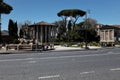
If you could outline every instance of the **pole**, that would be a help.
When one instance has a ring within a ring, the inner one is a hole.
[[[86,22],[85,20],[85,49],[87,49],[87,30],[86,32],[87,28],[87,14],[86,12],[85,18]]]
[[[86,11],[85,20],[86,20],[85,23],[85,49],[89,49],[87,45],[88,44],[87,39],[87,29],[88,25],[87,22],[88,24],[87,19],[87,13]]]
[[[0,44],[1,42],[1,24],[2,26],[1,19],[1,12],[0,15]],[[0,7],[3,2],[3,0],[0,0]]]
[[[0,15],[0,44],[2,39],[1,38],[1,24],[2,26],[1,19],[1,12]]]
[[[0,44],[2,39],[1,38],[1,24],[2,26],[1,19],[1,12],[0,15]],[[0,6],[1,4],[3,1],[4,0],[0,0]]]

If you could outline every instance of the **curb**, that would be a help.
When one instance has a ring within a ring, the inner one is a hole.
[[[0,54],[17,54],[30,53],[36,53],[49,52],[49,51],[52,52],[62,52],[75,51],[82,51],[95,50],[99,50],[97,49],[75,49],[63,50],[57,50],[53,49],[55,50],[51,50],[41,51],[8,51],[0,52]]]
[[[109,47],[103,48],[104,47],[100,48],[96,48],[88,49],[81,48],[83,49],[72,49],[66,50],[68,49],[64,50],[55,50],[57,49],[43,51],[38,51],[40,50],[36,51],[29,51],[31,50],[27,51],[23,50],[25,51],[4,51],[2,52],[1,50],[0,54],[17,54],[30,53],[36,53],[49,52],[49,51],[52,52],[62,52],[75,51],[85,51],[94,50],[98,50],[102,49],[100,50],[105,49],[113,49],[113,47]]]

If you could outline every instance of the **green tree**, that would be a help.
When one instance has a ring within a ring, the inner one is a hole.
[[[4,0],[0,0],[0,43],[1,41],[1,14],[9,14],[11,11],[12,10],[14,9],[9,5],[6,3],[2,1]]]
[[[23,36],[24,34],[22,29],[20,29],[19,33],[19,37],[22,38],[23,38]]]
[[[82,22],[78,24],[77,25],[78,28],[77,29],[80,33],[79,34],[82,38],[84,42],[85,42],[85,41],[89,43],[90,42],[94,41],[99,42],[99,36],[98,36],[96,31],[95,30],[95,26],[94,27],[92,22],[88,22],[86,25],[85,22],[86,21]],[[95,24],[96,24],[95,22],[94,26]]]
[[[71,31],[72,27],[71,29],[72,24],[71,21],[72,20],[68,21],[68,31]]]
[[[2,1],[4,0],[0,0],[0,13],[3,14],[9,14],[11,11],[12,10],[14,9],[9,5],[6,3]]]
[[[32,38],[32,34],[29,32],[31,32],[31,28],[27,26],[32,25],[31,21],[27,20],[25,21],[23,22],[25,23],[19,23],[18,25],[19,31],[18,29],[19,35],[19,37],[22,38],[26,38],[31,39]]]
[[[8,28],[9,32],[9,36],[13,37],[13,39],[17,39],[18,37],[18,31],[17,22],[14,22],[11,18],[9,21]]]
[[[83,16],[87,13],[85,11],[77,9],[64,9],[66,10],[62,10],[58,13],[56,14],[63,19],[64,22],[65,20],[65,27],[66,25],[66,19],[70,17],[71,19],[71,17],[74,18],[74,22],[72,19],[73,23],[73,30],[74,30],[76,22],[77,22],[78,18]]]
[[[58,26],[57,33],[58,31],[57,35],[58,33],[57,37],[57,41],[64,41],[65,38],[66,28],[64,25],[65,24],[63,20],[59,20],[61,21],[57,21],[53,23]]]
[[[8,27],[9,35],[12,36],[14,35],[14,23],[12,19],[10,19],[9,22]]]
[[[18,29],[17,22],[14,22],[14,36],[16,40],[18,37]]]

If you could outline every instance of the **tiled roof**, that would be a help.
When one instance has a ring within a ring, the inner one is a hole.
[[[120,29],[120,26],[110,25],[105,25],[100,28],[101,29]]]
[[[55,26],[55,24],[48,23],[43,21],[37,23],[35,23],[29,26]]]

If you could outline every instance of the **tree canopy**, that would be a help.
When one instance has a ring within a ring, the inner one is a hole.
[[[9,21],[8,28],[9,32],[9,36],[13,37],[13,39],[17,39],[18,37],[18,31],[17,22],[14,22],[11,18]]]
[[[58,17],[65,16],[69,17],[70,16],[75,17],[80,16],[84,16],[86,12],[78,9],[68,9],[60,11],[57,15],[60,16]]]
[[[77,22],[78,18],[83,16],[87,13],[85,11],[77,9],[64,9],[66,10],[61,10],[58,14],[57,12],[57,16],[61,17],[64,21],[66,23],[63,25],[67,26],[68,29],[67,23],[67,19],[71,19],[69,21],[71,20],[73,24],[73,29],[74,31],[76,20]],[[75,20],[72,20],[73,19]]]
[[[9,14],[11,11],[12,10],[14,9],[9,5],[6,3],[2,1],[4,0],[0,0],[0,13],[3,14]]]
[[[1,37],[1,14],[9,14],[11,11],[12,10],[14,9],[9,5],[8,4],[3,2],[3,0],[0,0],[0,44],[2,40]]]
[[[85,23],[86,21],[81,22],[77,24],[76,25],[76,29],[75,30],[71,30],[71,24],[69,20],[68,26],[68,30],[66,33],[65,27],[63,25],[63,21],[57,21],[56,24],[60,26],[58,26],[58,32],[57,30],[58,34],[57,37],[57,41],[59,41],[63,42],[61,41],[66,42],[87,42],[87,43],[95,41],[95,42],[99,42],[99,38],[100,39],[98,35],[97,34],[96,30],[95,29],[95,24],[97,24],[97,21],[96,20],[91,18],[92,19],[90,19],[86,22],[89,22],[87,24],[87,28],[85,27]]]

